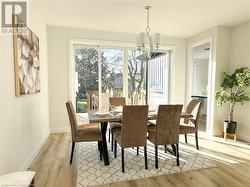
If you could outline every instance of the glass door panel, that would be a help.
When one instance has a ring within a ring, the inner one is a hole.
[[[100,103],[100,108],[109,108],[109,102],[108,98],[111,97],[122,97],[123,95],[123,60],[124,52],[122,49],[112,48],[103,48],[100,50],[101,54],[101,87],[100,100],[99,105]]]
[[[91,48],[79,46],[75,46],[75,51],[74,49],[75,55],[75,74],[76,102],[76,112],[79,113],[83,113],[87,111],[87,109],[94,109],[98,107],[98,50],[95,48]]]
[[[150,61],[149,68],[149,105],[155,108],[156,107],[161,104],[167,104],[168,102],[168,98],[169,92],[168,88],[169,72],[169,52],[159,52],[154,55]]]
[[[145,88],[146,84],[145,86],[145,63],[137,58],[138,57],[143,53],[137,50],[128,50],[128,104],[136,105],[145,104],[145,93],[146,93]]]

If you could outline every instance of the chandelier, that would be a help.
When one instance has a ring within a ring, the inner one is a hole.
[[[160,33],[155,33],[154,35],[150,35],[150,30],[151,30],[149,25],[150,21],[149,22],[150,14],[150,9],[153,7],[149,6],[145,6],[145,9],[147,13],[147,19],[146,17],[147,23],[147,25],[145,31],[147,32],[144,32],[140,33],[138,37],[136,39],[137,49],[142,51],[147,54],[147,58],[151,59],[151,54],[157,52],[159,48],[160,42]]]

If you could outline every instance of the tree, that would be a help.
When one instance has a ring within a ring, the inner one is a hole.
[[[140,52],[133,50],[132,52],[131,50],[128,56],[128,69],[129,83],[131,84],[132,88],[133,91],[140,92],[142,88],[142,84],[144,81],[144,62],[141,61],[136,59],[136,58],[140,53]]]
[[[98,91],[98,50],[94,48],[75,48],[75,70],[78,74],[78,84],[79,82],[78,91],[78,97],[84,98],[87,91]],[[116,80],[120,78],[122,83],[123,72],[122,65],[123,51],[115,49],[102,49],[101,52],[101,70],[102,90],[104,93],[107,89],[116,88],[122,88],[122,84]],[[136,59],[137,56],[140,55],[140,52],[131,50],[128,56],[128,79],[133,91],[140,92],[143,87],[144,75],[144,65],[142,61]]]
[[[79,48],[75,49],[75,70],[78,74],[79,92],[80,97],[83,97],[86,93],[87,90],[92,91],[98,90],[98,52],[96,49],[92,48]]]
[[[228,74],[224,72],[224,78],[222,81],[220,90],[216,92],[216,98],[218,102],[218,105],[227,104],[229,104],[229,121],[233,121],[233,116],[234,110],[236,103],[240,103],[243,104],[246,102],[250,100],[249,96],[245,89],[245,88],[249,87],[250,83],[250,69],[246,67],[242,67],[235,70],[233,74]]]

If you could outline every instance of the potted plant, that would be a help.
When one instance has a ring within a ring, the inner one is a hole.
[[[216,98],[218,102],[219,107],[220,106],[224,104],[229,104],[229,109],[228,120],[225,120],[224,125],[224,130],[225,128],[227,133],[235,134],[236,127],[238,123],[234,121],[234,112],[235,106],[238,102],[239,103],[243,105],[246,102],[250,100],[249,94],[246,90],[246,88],[250,86],[250,69],[246,67],[242,67],[237,69],[231,75],[224,72],[224,78],[220,84],[221,88],[220,90],[216,92]]]

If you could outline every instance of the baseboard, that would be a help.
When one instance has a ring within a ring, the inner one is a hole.
[[[34,160],[39,152],[43,145],[47,139],[50,133],[49,130],[44,134],[44,135],[41,140],[40,143],[37,144],[33,150],[27,157],[24,162],[23,162],[19,168],[20,171],[27,170],[28,170]]]
[[[70,132],[70,129],[69,128],[65,126],[66,127],[60,127],[50,128],[50,133],[57,133]]]
[[[250,136],[245,135],[241,134],[237,134],[237,140],[239,140],[250,143]]]

